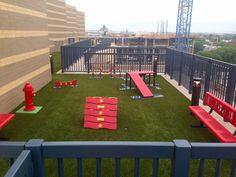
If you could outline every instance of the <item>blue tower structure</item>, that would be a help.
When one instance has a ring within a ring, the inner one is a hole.
[[[193,0],[179,0],[178,12],[176,30],[176,35],[175,44],[175,48],[179,50],[189,52],[190,42],[190,34],[191,22],[192,14]]]

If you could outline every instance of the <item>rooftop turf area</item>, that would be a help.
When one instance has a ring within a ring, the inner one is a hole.
[[[195,129],[190,126],[193,124],[199,124],[198,120],[190,114],[187,108],[190,103],[182,94],[168,83],[165,79],[160,76],[156,77],[156,81],[160,86],[162,90],[151,89],[153,93],[160,93],[165,96],[161,98],[138,100],[132,100],[129,96],[139,95],[138,90],[119,91],[119,89],[124,80],[120,79],[112,79],[107,76],[101,79],[89,79],[88,75],[67,74],[61,75],[54,74],[53,79],[50,83],[38,92],[34,100],[36,106],[43,106],[43,109],[37,114],[17,114],[13,121],[1,131],[2,136],[9,137],[11,141],[19,140],[24,141],[37,138],[47,141],[143,141],[172,141],[175,139],[186,139],[191,142],[217,142],[217,139],[206,129]],[[99,96],[118,97],[118,129],[114,131],[105,129],[96,130],[83,128],[85,100],[86,96]],[[102,168],[103,176],[115,176],[115,161],[111,159],[103,159]],[[152,160],[150,159],[140,161],[140,176],[152,177]],[[95,176],[95,170],[96,168],[94,159],[84,159],[83,168],[85,177]],[[121,176],[133,176],[133,159],[122,159],[121,166],[122,171]],[[69,177],[76,176],[77,167],[76,166],[76,160],[66,159],[65,161],[64,173]],[[60,89],[53,88],[54,84],[56,80],[67,81],[74,79],[78,79],[78,87],[74,88],[68,87],[64,87]],[[159,174],[164,177],[170,176],[170,170],[165,170],[171,168],[171,160],[160,159]],[[56,160],[46,160],[46,170],[47,176],[56,176],[57,163]],[[207,176],[213,176],[215,167],[214,162],[210,160],[206,162],[206,171]],[[199,160],[192,160],[190,168],[190,176],[196,176]],[[54,55],[54,66],[56,71],[60,67],[59,54]],[[222,171],[223,176],[229,172],[229,164],[227,161]],[[2,168],[5,169],[2,173],[8,169],[7,162]],[[17,109],[21,107],[21,104]]]
[[[54,74],[53,79],[50,83],[38,92],[34,100],[35,106],[43,106],[43,109],[37,114],[17,114],[13,121],[1,132],[2,136],[6,136],[13,140],[26,140],[34,138],[39,138],[48,141],[53,141],[84,140],[88,141],[92,140],[107,141],[171,141],[174,139],[186,139],[192,142],[196,141],[207,142],[217,141],[215,137],[206,129],[195,129],[191,128],[191,124],[198,124],[198,120],[191,116],[187,108],[190,103],[185,97],[160,76],[156,77],[156,81],[160,86],[162,90],[151,89],[153,93],[160,93],[165,96],[161,98],[138,100],[132,100],[129,96],[141,94],[136,90],[120,91],[119,89],[124,80],[120,79],[112,79],[107,76],[101,79],[89,79],[88,75],[67,74],[61,75]],[[114,131],[104,129],[96,130],[83,128],[84,114],[84,106],[86,96],[99,96],[118,97],[118,129]],[[55,80],[67,81],[73,79],[78,79],[78,87],[74,88],[68,87],[64,87],[60,89],[53,88]],[[54,55],[55,70],[58,70],[60,63],[58,62],[60,55]],[[17,109],[22,106],[21,104]]]

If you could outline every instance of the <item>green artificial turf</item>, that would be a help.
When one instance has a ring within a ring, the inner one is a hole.
[[[162,89],[161,90],[151,89],[153,93],[161,93],[164,97],[152,99],[132,100],[130,96],[139,94],[138,90],[119,91],[120,86],[124,81],[121,79],[112,79],[108,77],[101,79],[89,79],[89,75],[54,75],[52,81],[41,90],[37,92],[37,95],[34,99],[35,106],[36,104],[44,107],[38,114],[34,115],[16,114],[14,120],[4,128],[3,135],[7,136],[12,140],[26,140],[34,138],[41,138],[47,141],[91,140],[102,141],[171,141],[174,139],[186,139],[190,141],[200,141],[208,142],[217,141],[207,129],[193,129],[190,125],[198,123],[197,119],[191,116],[187,108],[190,103],[185,97],[168,83],[160,76],[157,77],[157,81]],[[97,130],[83,128],[85,96],[105,96],[118,98],[118,129],[114,131],[105,129]],[[78,87],[74,88],[66,86],[59,89],[53,88],[55,80],[68,81],[74,79],[78,79]]]
[[[151,88],[151,92],[163,94],[164,97],[152,99],[132,100],[129,96],[139,95],[138,90],[134,90],[120,91],[119,89],[124,80],[120,79],[112,79],[107,76],[101,79],[89,79],[89,75],[78,75],[74,74],[68,75],[54,75],[52,81],[39,91],[34,99],[35,105],[43,106],[43,109],[37,114],[17,114],[12,122],[1,131],[1,135],[9,137],[11,141],[26,141],[30,139],[43,139],[46,141],[172,141],[175,139],[185,139],[191,142],[217,142],[217,139],[210,133],[208,129],[201,129],[193,128],[190,126],[200,122],[188,112],[188,106],[191,102],[160,76],[157,77],[156,82],[160,85],[161,90]],[[99,129],[101,130],[87,129],[83,128],[85,96],[118,97],[118,126],[117,130]],[[122,161],[121,167],[123,176],[133,176],[133,160],[126,159]],[[74,79],[78,79],[78,87],[74,88],[67,86],[57,89],[53,88],[55,80],[68,81]],[[95,160],[87,159],[84,164],[84,176],[95,176]],[[108,159],[103,161],[103,167],[105,172],[104,177],[114,176],[114,160]],[[152,175],[152,164],[151,160],[142,160],[141,175],[147,177]],[[65,176],[75,176],[76,168],[76,163],[72,160],[65,161]],[[164,170],[170,167],[170,160],[162,160],[159,169],[162,176],[169,176],[170,170]],[[56,161],[52,160],[46,160],[48,177],[55,176]],[[59,71],[59,53],[54,55],[55,69]],[[207,173],[211,174],[215,166],[209,168]],[[191,173],[196,174],[196,169],[194,168]],[[198,162],[193,162],[193,166],[195,167]],[[22,103],[16,110],[23,106]]]

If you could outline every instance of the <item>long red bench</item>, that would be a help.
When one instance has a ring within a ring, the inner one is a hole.
[[[0,130],[3,128],[14,118],[15,114],[0,114]],[[0,137],[0,140],[4,140],[4,141],[9,139],[6,137]]]
[[[15,114],[0,114],[0,129],[2,129],[4,127],[14,118]]]
[[[211,93],[210,92],[206,92],[204,96],[204,104],[210,107],[210,112],[208,112],[204,110],[201,106],[189,106],[189,110],[200,120],[202,124],[208,128],[221,142],[236,142],[235,132],[234,134],[232,133],[224,126],[217,120],[211,115],[211,112],[214,111],[220,115],[223,119],[231,124],[235,127],[236,127],[236,108],[235,108],[229,104],[220,99]]]

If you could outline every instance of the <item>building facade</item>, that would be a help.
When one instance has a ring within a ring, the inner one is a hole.
[[[69,38],[83,37],[84,29],[79,28],[78,26],[84,27],[84,20],[82,20],[83,24],[74,24],[77,31],[77,33],[69,36],[67,25],[66,5],[64,0],[38,0],[33,2],[29,0],[2,0],[0,3],[0,60],[0,113],[7,113],[11,111],[21,103],[24,99],[24,94],[22,90],[26,82],[30,82],[32,84],[36,91],[40,89],[48,83],[51,79],[51,72],[49,54],[54,51],[58,51],[60,46],[67,43]],[[78,14],[79,12],[74,8]]]

